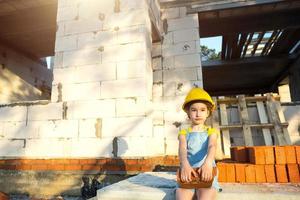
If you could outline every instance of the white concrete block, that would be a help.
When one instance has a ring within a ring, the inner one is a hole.
[[[127,27],[121,28],[120,30],[116,31],[117,37],[117,43],[120,44],[124,44],[136,42],[141,42],[145,41],[146,36],[147,32],[145,25],[137,25],[139,26]]]
[[[174,129],[176,134],[178,132],[178,128],[175,127],[175,124],[179,123],[183,123],[187,118],[187,116],[185,112],[181,110],[179,112],[174,109],[173,110],[169,110],[164,112],[164,120],[166,125],[165,129],[166,133],[166,136],[169,137],[172,135],[173,135]],[[167,126],[168,123],[171,126]]]
[[[171,8],[163,9],[162,12],[161,18],[164,19],[170,19],[179,18],[180,14],[178,6],[177,8]]]
[[[146,59],[147,58],[146,51],[146,44],[143,42],[139,42],[137,43],[131,43],[124,45],[119,45],[118,52],[118,61],[124,61],[137,60]]]
[[[172,57],[162,57],[163,70],[164,69],[170,69],[174,68],[174,63],[175,59],[174,61],[174,56],[170,56]]]
[[[113,138],[82,138],[79,140],[72,140],[71,155],[69,156],[77,158],[80,157],[85,157],[85,158],[89,157],[93,158],[106,157],[112,157],[112,142]]]
[[[79,122],[79,138],[102,138],[102,119],[100,118],[94,118],[92,119],[80,119]]]
[[[103,50],[101,53],[101,60],[102,64],[107,63],[116,63],[118,59],[119,47],[119,45],[113,45],[111,46],[107,46],[103,47],[102,46]]]
[[[163,97],[163,101],[164,105],[163,110],[168,111],[175,111],[179,113],[179,112],[183,112],[182,109],[182,105],[184,101],[185,97],[185,95],[181,96],[176,96],[176,98],[173,97],[175,96]]]
[[[164,123],[164,112],[159,110],[153,110],[150,114],[151,119],[152,117],[153,125],[163,125]]]
[[[33,125],[34,126],[38,127],[38,134],[39,138],[43,139],[50,138],[77,138],[78,136],[78,121],[76,120],[50,120],[52,121],[47,121],[31,122]]]
[[[78,4],[81,0],[59,0],[58,3],[58,7],[63,7],[74,6]]]
[[[19,157],[24,156],[25,152],[24,150],[25,144],[25,140],[20,140],[12,139],[14,140],[6,139],[0,139],[0,157]]]
[[[155,70],[161,70],[162,68],[162,57],[155,57],[157,58],[153,58],[152,61],[152,69]]]
[[[102,136],[106,138],[109,137],[117,137],[121,136],[132,137],[151,137],[152,135],[152,121],[150,118],[142,117],[124,117],[120,118],[103,118],[102,130]]]
[[[283,85],[282,85],[278,87],[278,92],[280,96],[280,101],[283,102],[291,102],[291,99],[289,85],[287,84]]]
[[[101,97],[104,98],[112,98],[133,97],[143,97],[147,96],[147,80],[146,80],[142,78],[137,78],[139,79],[118,80],[114,81],[103,81],[101,84]]]
[[[156,138],[160,138],[164,139],[165,137],[164,130],[164,126],[162,125],[154,125],[153,128],[153,137]]]
[[[282,106],[283,111],[285,116],[286,121],[288,121],[289,122],[288,131],[291,137],[291,139],[295,139],[298,137],[299,137],[300,117],[300,107],[298,104],[297,106],[293,105],[294,106]],[[295,142],[294,140],[291,141]]]
[[[200,39],[199,34],[199,30],[197,29],[186,29],[184,30],[178,30],[174,31],[173,36],[174,34],[174,43],[184,42],[185,41],[198,40]]]
[[[63,52],[56,52],[55,55],[54,64],[53,68],[55,69],[58,68],[62,68],[63,66]]]
[[[133,10],[116,13],[107,16],[107,17],[104,22],[103,27],[104,30],[113,29],[116,27],[122,28],[123,27],[127,27],[131,26],[138,25],[146,24],[146,20],[148,16],[148,11],[145,9],[136,9],[138,10]]]
[[[199,85],[199,87],[203,88],[203,80],[202,67],[197,69],[197,74],[198,80],[202,82],[202,86]]]
[[[192,54],[197,53],[196,43],[197,44],[199,44],[195,41],[186,41],[188,42],[177,43],[173,45],[164,45],[162,49],[162,54],[164,57],[168,57],[173,56],[187,54]]]
[[[25,154],[26,157],[43,158],[48,158],[55,157],[53,158],[65,157],[69,157],[69,156],[66,152],[66,151],[69,147],[69,146],[66,139],[46,138],[48,139],[27,139],[26,141]]]
[[[198,79],[197,74],[197,69],[195,68],[184,68],[182,69],[175,69],[165,70],[164,72],[163,81],[165,82],[172,81],[176,81],[179,83],[186,81],[195,81]]]
[[[71,67],[69,68],[54,68],[53,71],[53,83],[51,84],[57,85],[59,83],[74,83],[74,77],[76,69],[77,68]]]
[[[146,7],[146,1],[136,0],[123,0],[121,1],[120,2],[120,8],[121,12],[126,11],[132,10],[141,9],[145,7]]]
[[[178,149],[179,143],[177,139],[169,139],[165,141],[166,145],[166,155],[178,155]]]
[[[114,117],[116,112],[115,111],[115,100],[111,99],[107,99],[109,100],[97,100],[83,101],[79,101],[69,102],[68,105],[67,118],[70,119],[86,119],[93,118],[91,119],[97,118],[110,117]]]
[[[90,0],[84,0],[86,1],[82,1],[79,5],[79,19],[98,19],[100,14],[104,15],[104,19],[107,18],[107,15],[112,14],[114,11],[115,2],[113,1],[108,1]]]
[[[174,97],[176,93],[177,85],[177,83],[173,81],[172,82],[168,81],[170,82],[164,82],[163,85],[163,96],[167,97],[168,96],[172,96]]]
[[[65,30],[65,22],[57,22],[56,37],[60,37],[64,36]]]
[[[147,58],[146,51],[146,43],[144,42],[140,42],[136,43],[130,43],[122,45],[116,45],[112,46],[104,47],[104,51],[100,54],[102,54],[102,63],[126,61],[142,60]],[[129,50],[130,48],[130,52]]]
[[[57,20],[55,21],[59,22],[62,21],[75,20],[78,15],[78,10],[77,6],[73,6],[75,5],[71,6],[63,7],[58,7],[57,12]]]
[[[63,84],[62,87],[62,100],[64,101],[83,100],[91,100],[100,99],[101,96],[100,91],[101,93],[100,87],[100,83],[98,82],[88,82],[88,83],[68,84]],[[58,97],[58,91],[56,87],[52,90],[54,96],[52,97]]]
[[[28,119],[29,121],[36,120],[49,120],[62,119],[63,108],[62,103],[50,103],[46,105],[38,105],[28,106]]]
[[[153,83],[161,83],[163,80],[163,70],[156,70],[158,71],[154,71],[153,74]]]
[[[142,97],[143,98],[130,98],[120,99],[116,99],[116,113],[117,117],[133,116],[137,116],[144,115],[147,113],[148,109],[148,103],[146,98]]]
[[[81,79],[81,82],[88,82],[110,80],[115,80],[116,78],[116,64],[112,63],[106,63],[104,64],[88,65],[80,67],[79,66],[75,72],[76,82],[79,82]]]
[[[101,56],[100,51],[96,48],[88,48],[84,49],[75,51],[65,52],[63,54],[63,67],[78,66],[83,65],[96,64],[101,63]]]
[[[194,15],[185,17],[176,19],[170,19],[167,21],[168,25],[168,31],[180,30],[185,29],[195,28],[199,27],[198,20],[198,15],[196,14]]]
[[[174,44],[174,36],[173,32],[170,32],[166,33],[163,37],[163,45],[167,45]]]
[[[199,87],[203,88],[203,84],[202,80],[200,81],[196,81],[180,82],[178,85],[177,83],[177,87],[175,93],[176,96],[185,95],[194,87]]]
[[[154,85],[153,83],[152,92],[152,96],[155,97],[162,97],[163,93],[163,84],[161,83],[155,83]]]
[[[98,31],[102,30],[103,23],[98,19],[90,19],[88,20],[79,20],[69,21],[65,22],[65,35],[76,34],[88,32]]]
[[[14,106],[12,107],[0,107],[0,121],[25,121],[27,117],[27,107],[25,106]]]
[[[117,33],[114,31],[100,31],[96,32],[93,32],[85,33],[78,35],[78,47],[79,49],[88,48],[98,48],[102,46],[104,46],[116,44],[117,40]]]
[[[4,127],[5,123],[0,121],[0,139],[4,138],[5,136]]]
[[[162,50],[161,43],[159,42],[155,43],[154,44],[153,42],[151,51],[152,57],[154,57],[161,56],[162,54]]]
[[[14,139],[19,139],[23,138],[24,139],[28,137],[31,137],[35,135],[37,136],[37,130],[32,129],[31,128],[29,132],[27,125],[26,127],[26,123],[25,121],[23,122],[6,122],[2,124],[2,132],[3,138]]]
[[[166,140],[173,139],[171,140],[176,140],[178,137],[179,128],[178,128],[174,125],[170,123],[170,121],[167,122],[169,123],[166,123],[164,127],[164,131],[165,137],[168,139]],[[174,115],[174,112],[173,113]]]
[[[157,156],[164,155],[164,143],[163,139],[158,138],[132,137],[122,137],[118,138],[118,156],[125,157],[134,157],[153,156]]]
[[[186,17],[187,13],[187,7],[181,7],[179,8],[180,16],[181,17]]]
[[[139,60],[137,61],[126,61],[118,62],[117,65],[117,79],[123,79],[140,78],[145,77],[146,71],[146,61],[144,60]]]
[[[200,54],[186,54],[188,55],[183,55],[175,56],[174,59],[174,68],[192,67],[201,66]]]

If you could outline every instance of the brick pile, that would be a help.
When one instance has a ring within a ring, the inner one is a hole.
[[[241,146],[231,147],[231,160],[218,162],[217,166],[219,170],[219,181],[222,182],[253,183],[285,183],[289,182],[294,183],[300,183],[300,177],[299,173],[300,167],[300,146],[255,146],[251,147]]]

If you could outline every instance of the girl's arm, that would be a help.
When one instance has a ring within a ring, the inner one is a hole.
[[[215,158],[217,142],[217,135],[216,133],[212,133],[209,137],[208,150],[207,156],[204,162],[204,163],[201,168],[202,174],[201,172],[202,178],[201,176],[202,180],[207,181],[211,180],[213,178],[212,175],[213,161]]]
[[[193,169],[190,165],[188,160],[187,157],[187,153],[186,136],[184,135],[179,135],[179,157],[180,161],[181,175],[181,180],[187,182],[191,181],[191,175],[197,176],[196,172]]]

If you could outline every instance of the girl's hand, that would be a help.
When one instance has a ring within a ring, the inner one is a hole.
[[[189,164],[186,164],[182,166],[181,171],[181,177],[180,177],[183,182],[190,182],[192,180],[192,176],[193,176],[197,177],[197,173],[194,170]]]
[[[201,180],[205,181],[206,182],[210,181],[210,179],[211,181],[213,177],[212,173],[213,165],[212,167],[212,162],[206,162],[208,161],[204,162],[204,164],[199,168],[198,173],[201,174]]]

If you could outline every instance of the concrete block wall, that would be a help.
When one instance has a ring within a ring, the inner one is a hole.
[[[77,1],[59,1],[58,8],[58,29],[56,43],[56,54],[57,62],[55,63],[53,88],[52,93],[52,101],[65,101],[68,108],[67,115],[68,120],[79,120],[79,136],[97,136],[99,140],[110,140],[110,146],[115,136],[121,138],[118,142],[119,155],[132,156],[143,156],[152,155],[151,151],[129,151],[136,146],[135,140],[143,140],[147,141],[152,139],[152,121],[148,114],[148,109],[152,96],[151,44],[151,25],[150,12],[155,2],[149,1],[131,0],[115,1],[79,0]],[[112,156],[112,149],[108,149],[110,156]]]
[[[50,70],[38,60],[35,60],[27,56],[22,53],[1,44],[0,49],[1,54],[0,55],[0,84],[2,88],[0,91],[0,104],[11,103],[21,101],[30,101],[50,98],[50,93],[51,83],[53,78],[51,69]]]
[[[160,14],[157,1],[124,0],[120,1],[76,0],[58,0],[58,7],[57,28],[51,102],[41,103],[11,105],[0,108],[0,156],[45,158],[54,157],[113,157],[113,139],[117,136],[117,156],[135,157],[163,155],[164,151],[163,139],[154,137],[152,117],[153,110],[151,106],[153,79],[151,52],[151,24],[160,25]],[[149,147],[161,143],[160,147],[154,151]],[[11,113],[10,117],[6,116]]]
[[[165,26],[164,32],[162,36],[162,42],[154,43],[152,49],[153,83],[153,102],[155,113],[153,113],[155,134],[159,134],[165,139],[165,153],[169,155],[178,155],[178,144],[177,135],[180,124],[186,123],[186,114],[181,110],[181,106],[187,92],[194,86],[202,87],[203,86],[201,69],[199,36],[198,15],[186,15],[186,7],[179,7],[175,8],[161,9],[161,18],[164,22]]]

